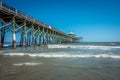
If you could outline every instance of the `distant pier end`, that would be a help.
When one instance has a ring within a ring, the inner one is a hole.
[[[76,33],[70,32],[68,35],[72,37],[73,37],[73,39],[72,43],[78,43],[82,41],[83,39],[83,37],[78,37],[74,34]]]
[[[18,44],[17,40],[18,41],[20,42],[19,43],[20,46],[26,46],[24,47],[30,46],[34,46],[34,48],[37,44],[39,46],[41,45],[54,44],[58,44],[66,42],[75,42],[79,39],[75,37],[67,34],[50,26],[51,25],[48,25],[30,16],[14,8],[2,2],[0,2],[0,48],[2,48],[5,42],[5,36],[8,31],[10,31],[13,33],[11,34],[10,35],[12,39],[12,47],[15,48],[16,48],[17,42]],[[20,35],[21,36],[17,36],[17,34],[18,32]],[[18,40],[18,38],[16,37],[20,37],[20,39]]]

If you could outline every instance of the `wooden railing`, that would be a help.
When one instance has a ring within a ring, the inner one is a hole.
[[[28,15],[23,12],[12,7],[2,2],[0,2],[0,8],[13,14],[16,15],[25,19],[33,22],[41,25],[46,25],[43,27],[48,27],[48,25],[38,20],[37,20],[34,18]]]
[[[23,12],[12,7],[2,2],[0,2],[0,9],[4,10],[13,14],[20,17],[25,18],[23,19],[36,23],[34,24],[42,25],[42,26],[53,30],[59,33],[65,35],[63,36],[71,37],[72,39],[72,37],[66,34],[61,31],[58,30],[54,28],[53,27],[49,28],[49,25],[46,24],[28,15]]]

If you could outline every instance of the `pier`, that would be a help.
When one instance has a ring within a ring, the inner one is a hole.
[[[20,36],[19,45],[21,46],[25,46],[27,48],[29,46],[34,46],[32,47],[44,45],[46,46],[48,44],[60,44],[66,42],[73,42],[75,38],[57,29],[56,29],[53,27],[38,20],[28,15],[23,12],[12,7],[2,2],[0,2],[0,48],[3,48],[3,46],[5,42],[5,36],[7,31],[11,31],[13,33],[11,34],[10,35],[12,39],[12,46],[15,50],[16,46],[17,43],[15,42],[17,41],[16,38],[16,34],[18,33],[20,34],[19,38]]]

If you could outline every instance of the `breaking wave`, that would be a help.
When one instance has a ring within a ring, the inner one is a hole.
[[[116,49],[120,49],[120,46],[101,46],[87,45],[64,45],[61,44],[57,45],[48,45],[48,48],[72,48],[76,49],[74,48],[79,49],[92,49],[105,50],[109,50]]]
[[[36,53],[32,54],[28,53],[8,53],[2,55],[11,56],[23,56],[36,57],[50,58],[107,58],[120,59],[120,55],[108,54],[71,54],[65,53],[61,52],[63,53],[56,53],[58,54],[54,53]]]

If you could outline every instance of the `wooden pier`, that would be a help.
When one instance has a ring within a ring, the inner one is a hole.
[[[7,31],[11,31],[12,33],[12,47],[15,48],[16,48],[16,34],[19,32],[21,36],[19,37],[21,37],[19,42],[20,44],[20,46],[25,46],[27,48],[29,46],[38,46],[50,44],[60,44],[66,42],[73,42],[74,38],[74,37],[69,36],[69,35],[64,33],[64,32],[58,30],[40,21],[24,13],[23,12],[16,9],[2,2],[0,2],[0,25],[1,23],[0,28],[0,48],[3,48],[3,46],[5,42],[4,43],[5,39],[5,36]]]

